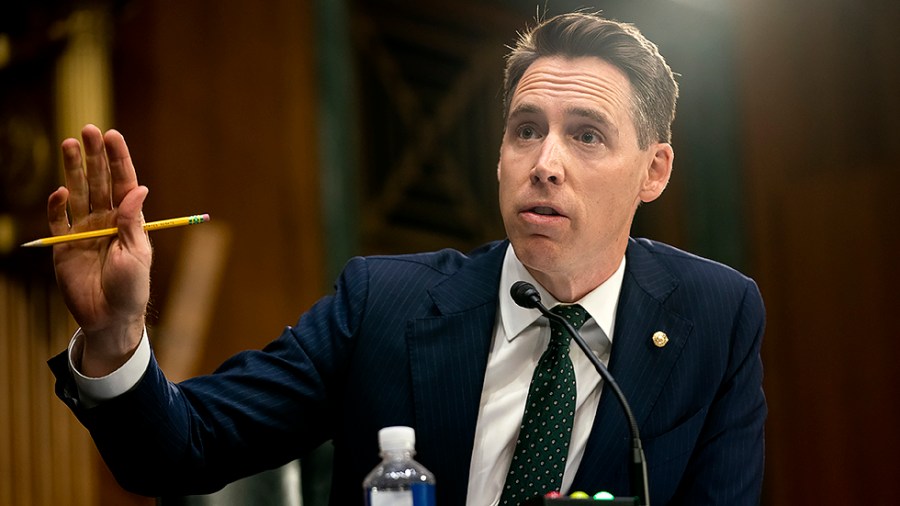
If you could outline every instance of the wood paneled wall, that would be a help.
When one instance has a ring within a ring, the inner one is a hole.
[[[766,504],[895,504],[900,496],[895,460],[900,450],[900,405],[898,399],[900,336],[896,321],[900,267],[895,254],[900,248],[900,207],[895,188],[900,166],[894,143],[900,134],[900,58],[900,4],[891,0],[850,2],[838,0],[789,2],[770,0],[741,3],[740,58],[745,189],[751,226],[748,233],[753,270],[768,306],[768,322],[764,356],[770,413],[767,438]]]
[[[150,219],[209,212],[213,221],[228,227],[231,239],[208,348],[199,372],[208,372],[237,350],[261,346],[273,339],[323,293],[331,280],[324,280],[318,163],[317,113],[314,34],[310,1],[277,0],[252,8],[245,4],[208,0],[193,2],[136,2],[120,17],[114,54],[116,127],[126,135],[142,183],[151,188],[144,214]],[[155,253],[152,317],[166,319],[159,311],[164,305],[185,230],[154,234]]]
[[[126,135],[141,181],[151,189],[145,210],[148,219],[205,212],[231,236],[213,311],[212,325],[196,374],[210,372],[229,356],[244,349],[261,347],[274,338],[324,293],[329,282],[324,276],[319,183],[315,57],[312,2],[280,0],[254,6],[239,3],[204,0],[195,2],[134,2],[119,18],[114,56],[116,127]],[[163,309],[169,299],[186,230],[154,235],[155,258],[150,321],[168,327]],[[138,498],[123,493],[108,479],[102,493],[109,504],[143,504]],[[172,332],[165,339],[178,339]]]

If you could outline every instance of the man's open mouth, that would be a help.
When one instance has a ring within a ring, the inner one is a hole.
[[[530,211],[536,214],[548,216],[556,216],[561,215],[556,210],[550,207],[543,206],[539,206],[530,209]]]

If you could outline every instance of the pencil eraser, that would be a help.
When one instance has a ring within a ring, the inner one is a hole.
[[[210,217],[208,213],[202,215],[202,221],[205,222],[206,222],[210,221]]]

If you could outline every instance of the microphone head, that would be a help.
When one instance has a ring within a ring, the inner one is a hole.
[[[511,286],[510,293],[515,303],[521,307],[530,309],[533,308],[538,308],[541,300],[540,294],[532,284],[524,281],[517,281]]]

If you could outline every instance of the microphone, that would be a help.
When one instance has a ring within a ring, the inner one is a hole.
[[[637,424],[627,399],[606,367],[592,352],[578,331],[563,317],[551,312],[542,304],[540,294],[532,284],[524,281],[517,281],[511,287],[510,294],[517,305],[527,309],[537,309],[546,317],[563,325],[593,365],[606,383],[606,387],[610,388],[621,405],[629,425],[632,439],[632,449],[630,463],[631,492],[637,497],[640,506],[650,506],[649,497],[649,488],[646,462]]]

